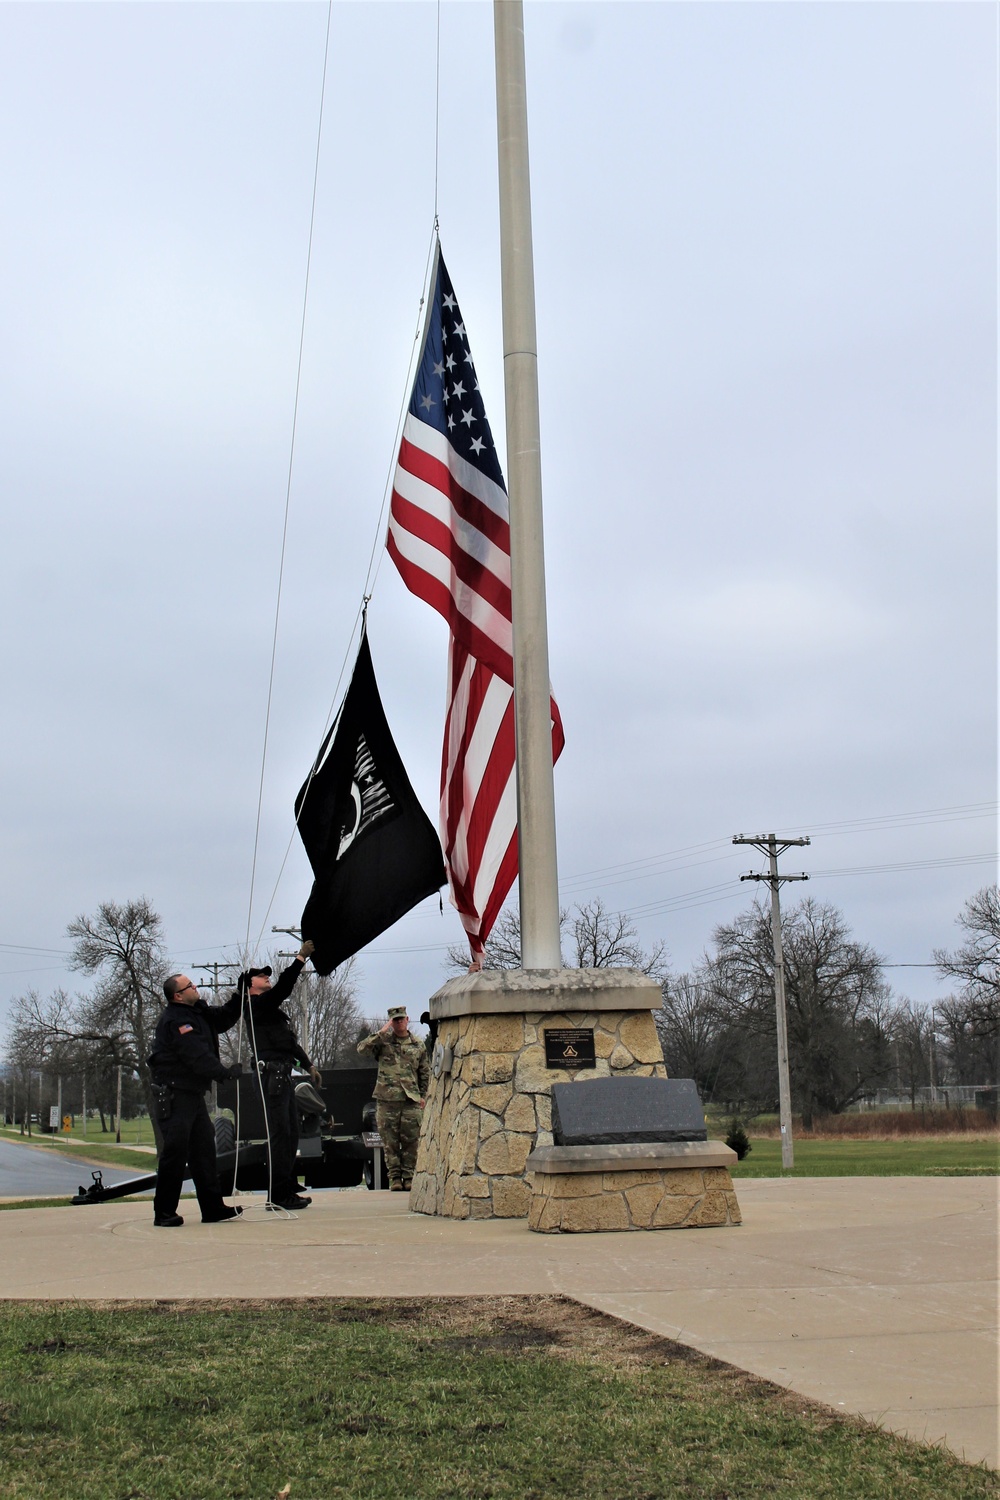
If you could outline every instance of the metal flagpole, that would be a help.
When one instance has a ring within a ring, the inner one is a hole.
[[[510,532],[522,967],[526,969],[561,968],[542,511],[537,366],[522,0],[494,0],[504,363]]]

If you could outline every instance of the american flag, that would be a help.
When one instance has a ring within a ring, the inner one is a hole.
[[[407,587],[441,613],[450,625],[448,703],[442,759],[440,825],[453,901],[466,929],[474,960],[481,960],[484,945],[517,873],[517,823],[508,497],[474,369],[468,338],[445,264],[438,246],[421,358],[405,422],[394,479],[387,547]],[[553,760],[561,753],[564,739],[558,708],[551,699]]]

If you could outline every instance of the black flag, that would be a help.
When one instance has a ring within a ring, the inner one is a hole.
[[[367,637],[364,631],[352,679],[335,723],[323,743],[312,772],[295,802],[297,825],[316,878],[300,924],[303,936],[316,944],[312,962],[319,974],[329,974],[424,898],[438,890],[446,879],[439,837],[414,794],[389,729],[378,692]]]

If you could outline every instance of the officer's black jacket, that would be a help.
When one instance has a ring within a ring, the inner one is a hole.
[[[181,1090],[203,1092],[213,1080],[220,1080],[229,1076],[228,1069],[220,1062],[218,1035],[234,1026],[239,1019],[241,1006],[238,996],[217,1007],[209,1007],[201,998],[193,1006],[172,1001],[168,1002],[157,1023],[152,1053],[148,1059],[154,1084],[170,1084]]]
[[[248,998],[247,1004],[250,1014],[250,1022],[247,1029],[256,1059],[264,1061],[297,1059],[306,1069],[311,1068],[311,1062],[298,1040],[290,1020],[280,1007],[283,1001],[289,997],[296,981],[303,968],[303,960],[296,959],[282,971],[270,990],[261,995]]]

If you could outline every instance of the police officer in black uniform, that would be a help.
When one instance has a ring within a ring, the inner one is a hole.
[[[298,1117],[291,1075],[295,1061],[309,1072],[316,1087],[322,1087],[322,1077],[300,1044],[290,1020],[281,1007],[290,994],[314,946],[309,940],[303,942],[295,960],[284,969],[272,986],[270,968],[250,970],[240,976],[238,998],[244,996],[248,1012],[248,1033],[266,1111],[270,1157],[270,1205],[289,1210],[305,1209],[312,1199],[301,1194],[295,1166],[298,1147]]]
[[[149,1062],[154,1088],[154,1105],[163,1135],[154,1198],[154,1226],[179,1228],[184,1221],[177,1211],[183,1181],[190,1170],[204,1223],[223,1222],[241,1216],[242,1208],[225,1205],[217,1168],[215,1136],[204,1096],[212,1081],[238,1076],[241,1067],[226,1068],[220,1061],[218,1036],[238,1022],[241,1004],[237,995],[224,1005],[209,1008],[188,976],[174,973],[163,984],[167,1004],[158,1021]]]

